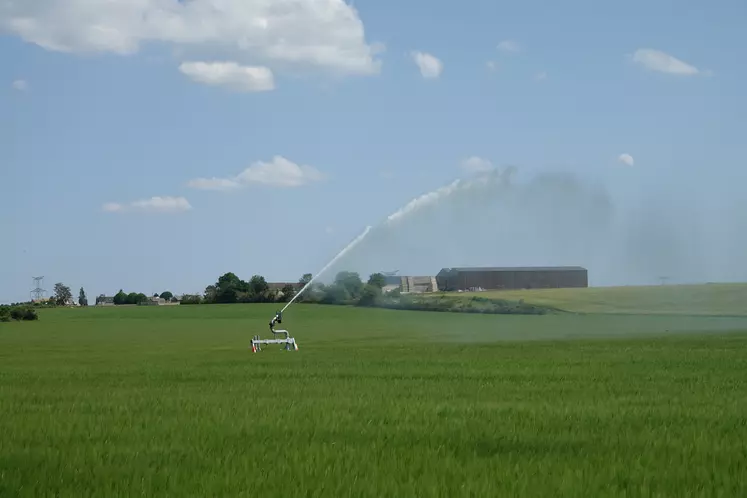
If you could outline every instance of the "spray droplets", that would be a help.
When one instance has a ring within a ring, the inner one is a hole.
[[[365,230],[336,255],[333,259],[308,282],[285,306],[281,311],[281,313],[293,303],[299,296],[305,292],[318,277],[326,272],[330,267],[364,239],[373,227],[367,226]]]

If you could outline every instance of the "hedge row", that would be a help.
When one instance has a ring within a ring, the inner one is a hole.
[[[38,316],[36,311],[30,307],[26,306],[12,306],[0,305],[0,322],[10,322],[11,320],[20,321],[31,321],[38,320]]]

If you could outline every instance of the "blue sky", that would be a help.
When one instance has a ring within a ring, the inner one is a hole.
[[[0,249],[0,302],[27,299],[34,275],[44,275],[46,289],[61,281],[92,296],[119,290],[198,292],[228,270],[247,278],[258,272],[271,281],[295,280],[304,272],[316,272],[367,225],[375,225],[413,198],[461,178],[512,165],[525,180],[544,171],[563,171],[605,190],[628,222],[604,228],[632,233],[631,220],[661,216],[662,223],[700,241],[718,232],[717,241],[682,255],[681,280],[747,279],[747,263],[730,272],[747,251],[744,195],[746,144],[747,4],[737,0],[718,2],[526,2],[356,1],[353,8],[339,0],[190,0],[120,0],[97,3],[69,0],[0,0],[0,203],[3,239]],[[397,267],[406,272],[435,273],[443,266],[472,263],[465,253],[434,254],[428,264],[391,242],[385,258],[371,255],[364,269]],[[549,252],[526,253],[517,242],[514,253],[492,250],[473,264],[549,264]],[[635,282],[625,280],[630,271],[599,271],[601,284],[650,282],[658,270],[627,251],[626,265],[638,264]],[[567,264],[621,266],[610,253],[568,253]],[[409,235],[445,221],[413,215]],[[548,248],[558,240],[537,239]],[[482,207],[474,200],[474,220]]]

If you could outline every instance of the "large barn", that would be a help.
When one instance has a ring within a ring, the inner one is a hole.
[[[478,267],[456,268],[443,268],[436,277],[438,289],[442,291],[451,291],[485,289],[487,290],[510,289],[557,288],[588,287],[588,273],[586,269],[578,266],[568,267]]]

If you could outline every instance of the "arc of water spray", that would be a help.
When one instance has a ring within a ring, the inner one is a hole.
[[[310,287],[313,282],[343,256],[359,243],[362,241],[372,228],[372,226],[367,226],[363,232],[359,235],[344,248],[324,267],[315,275],[312,278],[309,282],[305,284],[303,288],[282,308],[281,313],[287,308],[301,295],[305,292],[308,287]]]
[[[498,171],[493,171],[472,180],[466,181],[458,179],[447,185],[413,199],[404,206],[389,216],[383,223],[385,225],[390,225],[414,213],[427,206],[437,203],[442,199],[450,196],[459,190],[472,188],[486,184],[492,179],[499,175]],[[371,230],[373,226],[367,226],[364,231],[349,244],[339,253],[306,284],[285,306],[281,311],[282,313],[287,308],[301,295],[310,287],[313,282],[343,256],[361,242]],[[508,169],[504,174],[508,176],[514,172]]]

